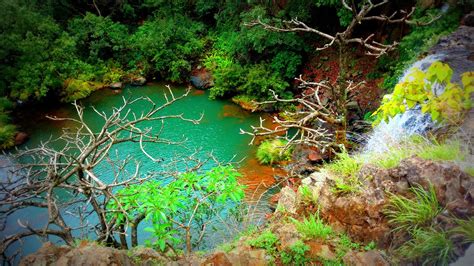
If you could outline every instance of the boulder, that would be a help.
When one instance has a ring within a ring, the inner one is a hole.
[[[417,157],[412,157],[401,161],[399,166],[394,168],[389,171],[389,175],[394,182],[403,184],[397,187],[410,187],[420,185],[427,191],[432,183],[433,184],[439,203],[451,213],[461,217],[466,217],[474,215],[474,178],[462,171],[457,165],[447,162],[437,162],[429,160],[425,160]],[[397,191],[402,193],[405,191]]]
[[[374,266],[389,266],[390,264],[385,259],[380,252],[372,250],[373,251],[361,252],[350,251],[343,257],[343,261],[345,265],[354,266],[365,266],[369,265]]]
[[[471,11],[471,12],[465,15],[462,20],[462,24],[466,26],[473,27],[474,27],[474,11]]]
[[[277,224],[277,225],[274,230],[273,230],[278,237],[280,241],[280,250],[284,250],[290,248],[294,243],[298,241],[301,237],[293,223],[285,223],[281,224]]]
[[[132,77],[130,81],[130,85],[135,86],[141,86],[145,85],[147,81],[145,77],[139,76],[137,77]]]
[[[315,241],[309,241],[305,243],[310,247],[309,252],[308,256],[312,259],[317,259],[332,260],[336,260],[336,256],[329,246]]]
[[[279,212],[287,212],[293,214],[295,214],[297,209],[298,204],[297,193],[291,188],[287,186],[281,190],[276,211]]]
[[[214,85],[213,78],[211,74],[207,69],[200,67],[199,67],[194,70],[193,70],[191,74],[190,81],[193,86],[198,89],[207,89],[213,86]]]
[[[109,86],[109,88],[114,89],[112,90],[116,90],[123,89],[124,88],[124,84],[121,82],[113,82],[115,83],[111,83]]]
[[[27,133],[23,132],[20,132],[16,133],[16,134],[14,138],[15,145],[20,145],[24,143],[29,139],[29,135]]]
[[[45,243],[36,253],[27,256],[21,260],[20,265],[72,265],[70,266],[79,265],[96,265],[105,266],[109,265],[124,266],[133,265],[132,261],[127,255],[126,251],[116,249],[108,247],[103,247],[91,242],[83,241],[80,246],[75,248],[65,247],[59,247],[55,246],[49,242]]]

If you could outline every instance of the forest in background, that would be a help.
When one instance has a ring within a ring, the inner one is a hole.
[[[245,23],[260,18],[264,21],[280,25],[282,21],[296,17],[307,24],[330,33],[335,33],[350,22],[352,15],[348,10],[341,8],[341,2],[333,0],[263,1],[222,1],[188,0],[172,1],[138,0],[134,1],[120,0],[66,1],[2,0],[0,14],[3,19],[0,23],[2,32],[0,58],[0,148],[8,148],[13,146],[18,129],[11,114],[15,108],[47,100],[70,102],[86,97],[96,90],[117,82],[129,83],[139,77],[173,83],[187,83],[194,69],[204,67],[212,73],[214,85],[211,89],[210,98],[228,98],[237,96],[243,101],[266,100],[272,97],[271,89],[284,98],[290,98],[297,93],[294,78],[303,72],[303,68],[319,55],[315,48],[321,40],[318,36],[307,33],[281,33],[268,31],[260,27],[248,27]],[[400,41],[399,47],[396,51],[378,58],[376,67],[364,79],[385,78],[381,87],[391,91],[404,69],[441,37],[457,27],[461,13],[460,8],[452,9],[429,27],[417,27],[372,23],[357,30],[377,33],[377,41],[382,42]],[[418,7],[413,18],[421,21],[437,13],[439,9]],[[384,6],[384,13],[415,5],[417,1],[399,1]]]

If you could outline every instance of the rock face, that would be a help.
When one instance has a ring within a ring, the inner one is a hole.
[[[377,242],[380,247],[387,247],[390,241],[390,228],[384,216],[383,211],[388,201],[387,192],[398,194],[407,195],[411,186],[421,185],[427,190],[431,183],[435,189],[439,202],[447,211],[459,217],[466,217],[474,215],[474,178],[461,171],[459,167],[450,163],[440,163],[415,157],[402,160],[399,166],[389,170],[377,168],[367,164],[359,171],[359,179],[363,184],[363,189],[357,193],[337,195],[332,191],[333,178],[326,172],[316,172],[301,182],[308,185],[318,199],[321,216],[331,224],[335,230],[343,230],[350,234],[353,238],[361,242],[367,243],[373,240]]]
[[[198,68],[193,71],[189,81],[193,84],[192,85],[198,89],[207,89],[213,86],[214,84],[213,79],[211,74],[207,69],[198,67]]]
[[[446,207],[448,211],[460,217],[466,217],[474,215],[474,181],[472,177],[462,171],[458,166],[447,163],[438,163],[421,159],[416,157],[412,157],[402,161],[399,166],[389,171],[389,175],[396,185],[401,193],[405,192],[401,188],[412,186],[419,184],[425,189],[429,189],[430,183],[434,186],[438,200],[442,206]]]
[[[367,265],[376,266],[388,266],[390,265],[383,257],[380,252],[376,251],[358,252],[350,251],[344,256],[343,261],[345,265],[352,266],[369,266]]]
[[[124,265],[122,266],[134,265],[127,255],[125,251],[115,249],[107,247],[103,247],[92,243],[84,242],[87,244],[81,244],[78,248],[60,247],[55,246],[49,242],[46,242],[37,252],[22,259],[20,265],[78,265],[99,265],[103,266],[112,265]]]
[[[289,187],[285,187],[280,191],[280,196],[277,207],[277,212],[287,212],[293,214],[295,214],[299,203],[297,198],[297,194],[294,190]]]

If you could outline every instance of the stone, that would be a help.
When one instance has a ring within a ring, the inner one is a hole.
[[[306,243],[310,248],[308,254],[310,258],[314,259],[335,260],[336,256],[329,246],[315,241],[309,241]]]
[[[193,70],[191,74],[190,81],[193,86],[198,89],[207,89],[213,86],[214,85],[213,78],[211,74],[206,68],[199,67],[194,70]]]
[[[352,266],[369,266],[367,265],[376,266],[388,266],[390,265],[380,252],[373,250],[365,252],[359,252],[351,251],[346,254],[343,258],[343,261],[345,265]]]
[[[132,249],[132,256],[134,259],[138,259],[141,265],[155,265],[160,263],[164,263],[168,260],[160,254],[155,250],[153,249],[140,246],[136,248]]]
[[[471,190],[474,186],[474,179],[466,173],[461,170],[457,165],[447,162],[437,162],[429,160],[425,160],[417,157],[412,157],[401,161],[398,167],[393,168],[389,172],[391,178],[402,182],[406,179],[410,187],[421,185],[425,190],[429,189],[430,185],[433,185],[438,200],[442,206],[447,208],[451,213],[459,215],[463,217],[474,215],[474,199],[470,196]]]
[[[75,248],[65,247],[58,247],[48,242],[43,245],[38,251],[33,254],[27,256],[21,260],[20,265],[54,265],[58,266],[75,265],[91,265],[106,266],[110,265],[115,266],[129,266],[133,265],[132,261],[127,255],[126,251],[116,249],[108,247],[103,247],[91,242],[83,241],[80,246]]]
[[[114,89],[112,90],[123,89],[124,85],[122,82],[113,82],[115,83],[111,83],[109,86],[109,88]]]
[[[20,145],[24,143],[29,139],[29,135],[27,133],[23,132],[19,131],[21,132],[16,133],[15,137],[14,138],[15,145]]]
[[[471,11],[471,12],[465,15],[462,20],[462,24],[466,26],[473,27],[474,27],[474,11]]]
[[[324,159],[323,158],[321,154],[318,150],[310,150],[308,153],[308,159],[312,162],[320,162]]]
[[[299,240],[301,236],[300,235],[297,230],[295,225],[292,223],[284,223],[284,224],[276,226],[275,230],[274,231],[275,233],[278,237],[280,241],[280,250],[284,250],[290,248],[293,244]]]
[[[60,247],[54,245],[50,242],[45,242],[42,246],[38,251],[21,259],[19,266],[36,265],[53,265],[60,257],[69,252],[71,248],[66,246],[58,246]]]
[[[204,266],[230,266],[232,265],[225,253],[221,252],[219,252],[214,254],[213,254],[204,261],[201,265]]]
[[[130,82],[131,85],[136,86],[141,86],[145,85],[147,81],[145,77],[139,76],[137,77],[133,77]]]
[[[287,212],[293,214],[295,214],[298,206],[297,198],[297,194],[294,190],[287,186],[283,188],[282,188],[276,211],[279,212]]]

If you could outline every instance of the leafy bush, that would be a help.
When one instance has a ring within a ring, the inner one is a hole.
[[[153,70],[159,73],[162,78],[175,82],[180,81],[184,81],[191,70],[192,64],[197,61],[204,48],[205,41],[201,38],[205,28],[203,24],[192,20],[188,17],[177,14],[173,16],[159,17],[146,21],[142,26],[140,26],[132,37],[132,42],[143,58],[153,66]]]
[[[389,118],[401,113],[404,113],[407,109],[412,108],[419,104],[423,113],[429,113],[433,119],[439,122],[446,121],[452,123],[456,123],[460,122],[464,111],[470,109],[472,105],[470,96],[474,89],[474,72],[467,72],[462,75],[462,86],[451,82],[453,71],[448,65],[440,62],[434,62],[428,69],[426,73],[418,69],[413,70],[407,80],[396,85],[393,93],[389,95],[385,95],[382,104],[379,108],[373,115],[377,115],[376,124],[383,120],[388,121]],[[444,90],[440,95],[435,84],[439,84],[444,85]]]
[[[283,264],[286,265],[291,265],[300,266],[307,265],[307,264],[310,260],[305,255],[306,252],[310,250],[310,247],[302,242],[301,240],[298,240],[292,244],[289,248],[289,249],[282,252],[281,255],[281,259]]]
[[[257,151],[256,156],[260,163],[265,164],[271,164],[282,161],[289,160],[292,152],[291,148],[284,149],[286,142],[280,139],[269,140],[265,141],[259,146]]]
[[[328,225],[325,224],[323,220],[319,217],[319,213],[310,215],[307,219],[306,216],[301,222],[293,218],[290,219],[295,225],[298,232],[302,234],[305,239],[320,239],[324,240],[328,238],[333,232],[332,228]]]
[[[73,79],[69,79],[65,81],[64,88],[61,93],[62,98],[61,100],[65,102],[72,102],[72,101],[84,98],[88,96],[93,92],[104,86],[102,84],[95,82],[81,80]]]
[[[423,265],[447,265],[453,259],[454,253],[454,245],[449,239],[445,232],[435,230],[431,228],[425,229],[416,228],[411,233],[412,239],[407,242],[397,249],[397,253],[404,259],[421,261]]]
[[[405,231],[409,232],[431,224],[433,220],[442,210],[442,209],[439,205],[434,188],[431,184],[429,190],[425,191],[421,186],[412,187],[410,190],[414,195],[414,200],[400,195],[391,195],[387,208],[385,212],[386,215],[390,224],[394,226],[394,231]]]
[[[195,226],[199,226],[197,222],[201,220],[207,221],[215,215],[241,201],[244,196],[243,186],[239,185],[237,179],[240,175],[232,166],[218,166],[203,174],[193,172],[185,173],[175,180],[166,182],[155,180],[123,188],[117,192],[116,197],[118,201],[111,201],[108,206],[108,210],[118,210],[118,203],[127,213],[127,217],[120,211],[111,212],[110,219],[115,218],[118,224],[123,223],[131,223],[135,217],[144,215],[146,220],[150,222],[151,226],[144,229],[152,234],[153,239],[145,242],[163,251],[168,243],[175,247],[183,242],[184,237],[177,237],[184,233],[184,228],[178,224],[187,224]],[[136,227],[138,225],[128,224],[127,225]]]
[[[5,124],[7,125],[0,124],[0,149],[5,149],[13,147],[15,144],[14,138],[17,132],[16,128],[17,127],[11,124]]]
[[[277,236],[269,230],[265,230],[259,235],[256,238],[248,240],[247,243],[252,247],[265,249],[268,253],[270,255],[274,256],[277,254],[277,250],[276,246],[279,242],[279,240]]]

